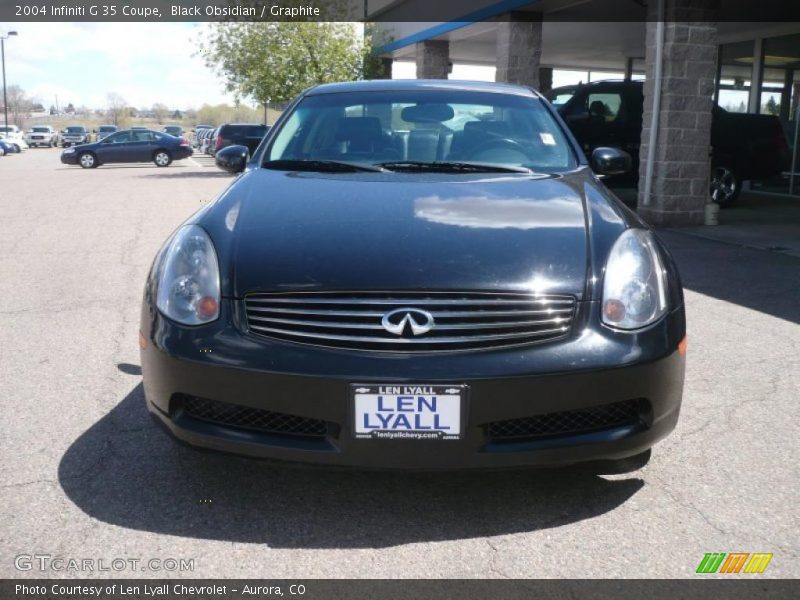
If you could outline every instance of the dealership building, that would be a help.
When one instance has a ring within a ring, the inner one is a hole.
[[[637,210],[650,223],[669,226],[702,224],[709,193],[711,120],[714,102],[731,111],[771,114],[779,116],[793,157],[785,172],[770,181],[749,183],[763,192],[800,197],[799,150],[796,124],[800,113],[800,22],[776,21],[781,4],[766,0],[649,0],[642,3],[626,0],[458,0],[458,15],[447,15],[448,21],[418,22],[431,12],[431,0],[369,0],[367,18],[378,21],[386,41],[380,52],[387,61],[410,61],[416,64],[416,77],[436,79],[452,77],[453,65],[494,66],[497,81],[528,85],[545,92],[553,86],[553,70],[570,69],[619,73],[622,78],[645,78]],[[772,21],[756,22],[745,15],[762,15]]]

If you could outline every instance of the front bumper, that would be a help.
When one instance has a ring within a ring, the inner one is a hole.
[[[682,306],[649,331],[633,335],[586,327],[565,341],[523,348],[455,354],[405,356],[334,350],[276,342],[241,332],[229,325],[231,306],[225,306],[218,325],[200,328],[180,327],[144,305],[142,327],[144,347],[141,355],[148,410],[180,440],[196,446],[260,458],[371,468],[452,469],[561,465],[587,461],[628,458],[647,450],[675,428],[681,404],[685,359],[676,349],[686,330]],[[464,437],[459,440],[391,440],[355,439],[349,386],[353,383],[467,384],[468,388]],[[639,401],[643,409],[637,422],[586,432],[532,436],[511,441],[492,439],[488,424],[632,401]],[[327,424],[326,433],[313,437],[261,432],[195,418],[183,409],[187,396],[269,411],[291,417],[321,420]]]
[[[73,152],[69,154],[62,153],[60,157],[61,163],[69,165],[74,165],[78,164],[78,152]]]

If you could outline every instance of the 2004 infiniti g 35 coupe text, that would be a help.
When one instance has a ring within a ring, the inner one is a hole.
[[[257,457],[378,468],[489,468],[599,461],[604,469],[628,470],[646,463],[650,447],[676,426],[684,377],[685,319],[681,285],[673,261],[649,228],[607,191],[594,173],[612,174],[629,168],[630,158],[618,149],[600,148],[592,154],[593,172],[555,110],[537,93],[518,86],[446,81],[379,81],[317,86],[299,96],[250,158],[243,147],[226,147],[216,159],[225,169],[246,171],[216,201],[197,213],[173,234],[156,258],[146,285],[141,322],[142,363],[147,407],[177,438],[194,445]]]

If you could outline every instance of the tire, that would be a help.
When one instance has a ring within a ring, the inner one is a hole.
[[[630,473],[638,470],[647,465],[651,457],[651,448],[645,451],[636,455],[622,459],[614,460],[600,461],[591,465],[589,469],[593,474],[600,475],[609,475]]]
[[[51,140],[50,145],[51,148],[55,148],[58,145],[56,140]]]
[[[15,144],[14,143],[14,147],[15,153],[21,153],[21,148],[19,145]]]
[[[96,168],[97,164],[97,160],[94,154],[90,152],[82,152],[78,157],[78,163],[81,167],[86,169],[91,168]]]
[[[168,151],[164,150],[157,150],[153,156],[153,162],[159,167],[166,167],[170,165],[172,161],[172,156]]]
[[[710,190],[711,201],[716,203],[722,208],[726,208],[734,205],[738,198],[741,191],[742,184],[742,180],[734,170],[723,165],[711,167]]]

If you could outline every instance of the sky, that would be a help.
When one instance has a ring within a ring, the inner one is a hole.
[[[111,92],[119,94],[132,106],[145,109],[157,102],[179,109],[198,108],[203,104],[233,103],[233,95],[225,92],[222,79],[213,72],[196,53],[198,39],[208,25],[204,23],[0,23],[0,31],[17,30],[18,36],[6,41],[6,61],[7,83],[19,85],[46,108],[57,103],[61,109],[69,104],[99,108],[107,106],[107,95]],[[494,81],[495,67],[455,65],[451,78]],[[413,78],[416,74],[415,64],[407,62],[395,62],[394,78]],[[567,73],[556,75],[555,86],[586,80],[585,73]]]
[[[225,93],[222,79],[214,74],[195,53],[197,49],[196,41],[206,24],[178,23],[0,23],[0,31],[16,30],[19,34],[5,42],[6,77],[8,85],[17,84],[47,108],[57,101],[62,108],[69,104],[99,108],[106,106],[108,92],[118,93],[132,106],[146,108],[159,101],[173,108],[198,108],[205,103],[213,104],[233,101],[233,95]]]

